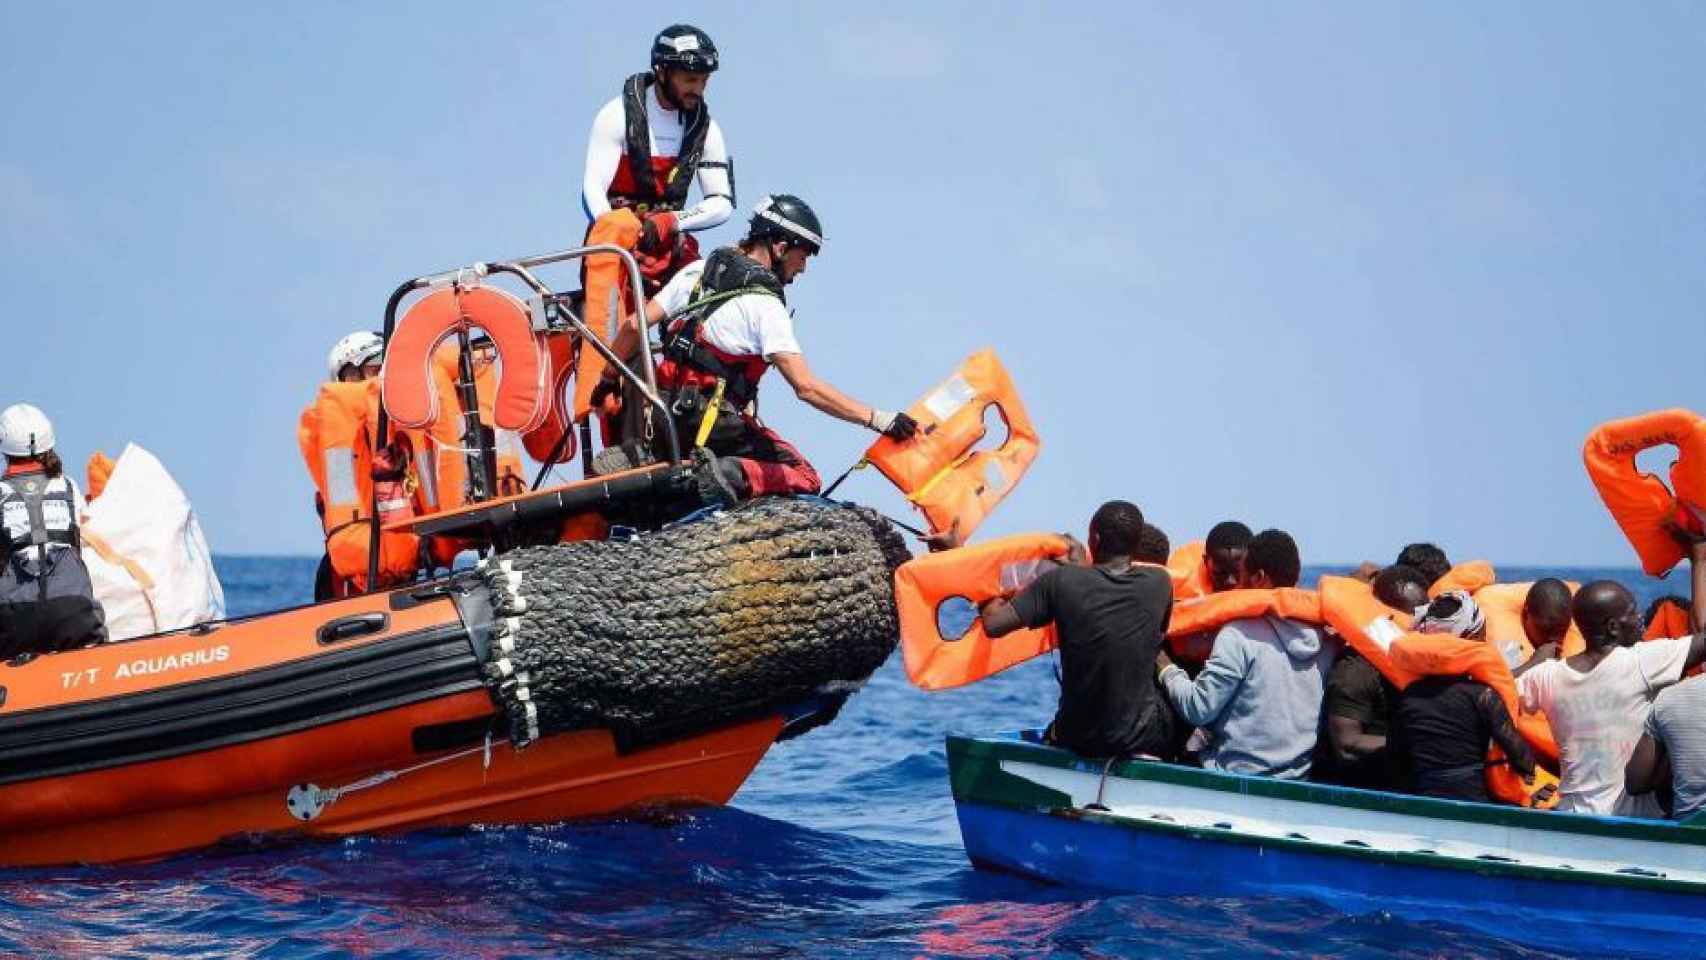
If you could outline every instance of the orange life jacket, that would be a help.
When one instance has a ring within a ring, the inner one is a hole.
[[[1206,542],[1198,540],[1189,542],[1174,550],[1169,557],[1166,564],[1171,577],[1175,603],[1183,599],[1208,595],[1214,592],[1206,557]]]
[[[377,434],[380,384],[375,380],[362,382],[322,384],[314,403],[304,411],[299,421],[298,438],[304,461],[320,495],[327,551],[337,582],[351,584],[356,592],[368,591],[368,567],[373,499],[374,438]],[[411,581],[417,568],[419,538],[405,531],[380,534],[379,587]]]
[[[934,533],[948,532],[956,528],[962,543],[1017,484],[1037,455],[1040,439],[1010,379],[992,350],[983,350],[967,359],[954,374],[906,411],[920,427],[913,439],[902,443],[882,436],[866,451],[864,459],[875,466],[924,513]],[[1008,437],[997,450],[973,451],[985,435],[984,414],[993,406],[1008,426]]]
[[[1544,715],[1523,713],[1509,668],[1493,644],[1446,635],[1412,633],[1410,616],[1380,604],[1370,585],[1352,578],[1322,576],[1319,587],[1323,615],[1335,630],[1401,691],[1421,677],[1432,675],[1466,675],[1493,688],[1504,702],[1517,729],[1539,755],[1557,762],[1558,749]],[[1490,748],[1486,779],[1490,793],[1506,802],[1531,807],[1533,794],[1546,785],[1557,785],[1557,777],[1537,767],[1533,784],[1528,784],[1507,764],[1497,746]],[[1556,795],[1542,806],[1556,805]]]
[[[926,554],[901,565],[894,578],[904,664],[911,682],[924,689],[950,688],[975,682],[1057,647],[1054,626],[1037,629],[1022,628],[995,640],[988,636],[979,618],[963,636],[953,640],[943,635],[938,618],[939,608],[950,598],[961,597],[975,605],[1023,589],[1051,563],[1066,555],[1069,542],[1056,535],[1016,535],[981,544]]]
[[[1454,566],[1428,589],[1430,600],[1452,590],[1461,590],[1470,594],[1495,582],[1497,573],[1487,561],[1476,560],[1458,564]]]
[[[1602,424],[1589,435],[1583,449],[1584,463],[1594,487],[1639,557],[1645,573],[1657,577],[1666,575],[1684,556],[1684,551],[1665,527],[1674,522],[1696,533],[1706,532],[1706,418],[1678,407]],[[1671,468],[1669,488],[1659,477],[1638,471],[1635,456],[1647,448],[1674,444],[1681,454]]]
[[[635,313],[631,281],[622,257],[606,253],[585,257],[583,323],[607,345],[614,339],[614,322],[618,317]],[[619,208],[602,215],[591,226],[585,241],[586,245],[609,244],[631,251],[638,244],[642,223],[631,209]],[[571,419],[578,422],[586,417],[591,409],[590,396],[608,364],[597,350],[583,345],[579,352]]]
[[[1319,626],[1324,624],[1320,595],[1315,591],[1296,588],[1277,588],[1273,589],[1234,589],[1175,601],[1166,635],[1171,640],[1216,629],[1234,620],[1272,616]]]
[[[477,353],[471,360],[481,423],[493,430],[495,436],[498,485],[492,496],[509,496],[525,492],[528,484],[522,453],[521,438],[516,431],[493,427],[495,407],[500,378],[496,357],[490,353]],[[455,435],[459,438],[463,427],[461,406],[454,385],[460,375],[460,355],[455,345],[446,343],[434,354],[435,380],[441,391],[449,384],[452,401],[441,413],[435,427],[449,417],[455,428]],[[459,455],[451,458],[465,477],[467,458],[458,451]],[[446,504],[446,508],[464,505],[459,492],[458,502]],[[460,491],[466,488],[459,484],[452,489]]]
[[[440,421],[445,408],[454,409],[455,397],[440,397],[442,381],[435,372],[434,356],[440,344],[460,329],[482,328],[491,340],[498,355],[500,369],[487,426],[522,433],[538,428],[549,414],[550,406],[545,385],[552,381],[547,355],[540,353],[527,307],[514,296],[497,288],[449,286],[438,289],[415,302],[396,325],[388,344],[381,377],[385,409],[397,426],[419,430]]]
[[[1474,592],[1473,597],[1485,616],[1486,624],[1486,639],[1501,655],[1512,669],[1526,662],[1533,655],[1534,649],[1522,625],[1522,613],[1532,582],[1508,584],[1490,584]],[[1572,621],[1560,646],[1560,655],[1566,657],[1582,652],[1586,642]],[[1580,584],[1565,582],[1573,595]]]
[[[523,442],[528,455],[538,462],[565,463],[573,461],[578,451],[574,432],[573,399],[568,393],[569,380],[574,376],[578,361],[575,356],[577,336],[565,330],[539,334],[540,348],[548,357],[554,379],[548,384],[549,413],[540,426],[523,434]]]
[[[1693,633],[1690,610],[1673,600],[1667,600],[1661,604],[1653,620],[1645,629],[1643,639],[1648,640],[1686,636]]]
[[[99,497],[116,466],[115,462],[102,451],[96,451],[89,458],[86,464],[86,473],[85,496],[87,501],[92,501]]]

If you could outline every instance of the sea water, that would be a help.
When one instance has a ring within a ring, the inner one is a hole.
[[[1058,697],[1052,662],[1042,658],[970,688],[929,694],[909,686],[895,656],[848,704],[834,724],[773,748],[729,807],[645,818],[520,828],[482,828],[191,855],[145,865],[0,871],[0,956],[143,957],[967,957],[1119,957],[1218,958],[1314,956],[1340,958],[1553,956],[1442,923],[1415,923],[1383,914],[1345,915],[1308,900],[1137,897],[1058,887],[970,868],[961,848],[948,787],[943,738],[947,732],[983,733],[1045,723]],[[298,604],[312,595],[313,559],[220,558],[218,566],[233,616]],[[1659,583],[1631,570],[1502,570],[1503,580],[1619,578],[1646,602],[1661,593],[1687,593],[1684,574]]]

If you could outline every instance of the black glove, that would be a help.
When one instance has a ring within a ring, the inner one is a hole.
[[[618,380],[602,376],[595,385],[589,397],[589,405],[594,408],[601,407],[605,398],[617,394],[620,388]]]
[[[903,442],[911,439],[917,434],[919,427],[917,421],[904,412],[895,413],[893,420],[882,430],[882,435],[898,442]]]

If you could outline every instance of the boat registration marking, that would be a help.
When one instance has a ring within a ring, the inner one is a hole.
[[[211,665],[228,661],[231,654],[229,645],[220,645],[161,656],[143,658],[122,662],[113,670],[110,679],[116,680],[147,676]],[[96,686],[102,683],[102,667],[91,667],[81,670],[61,673],[62,689],[72,689]]]

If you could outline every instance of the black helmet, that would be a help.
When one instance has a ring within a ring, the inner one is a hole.
[[[814,254],[820,252],[823,242],[823,231],[818,217],[804,201],[795,196],[786,194],[766,195],[755,207],[748,231],[749,238],[757,240],[782,240],[807,247]]]
[[[708,34],[696,27],[685,24],[674,24],[661,31],[654,40],[651,56],[651,61],[653,69],[674,68],[697,73],[712,73],[718,68],[718,54],[715,46]]]

